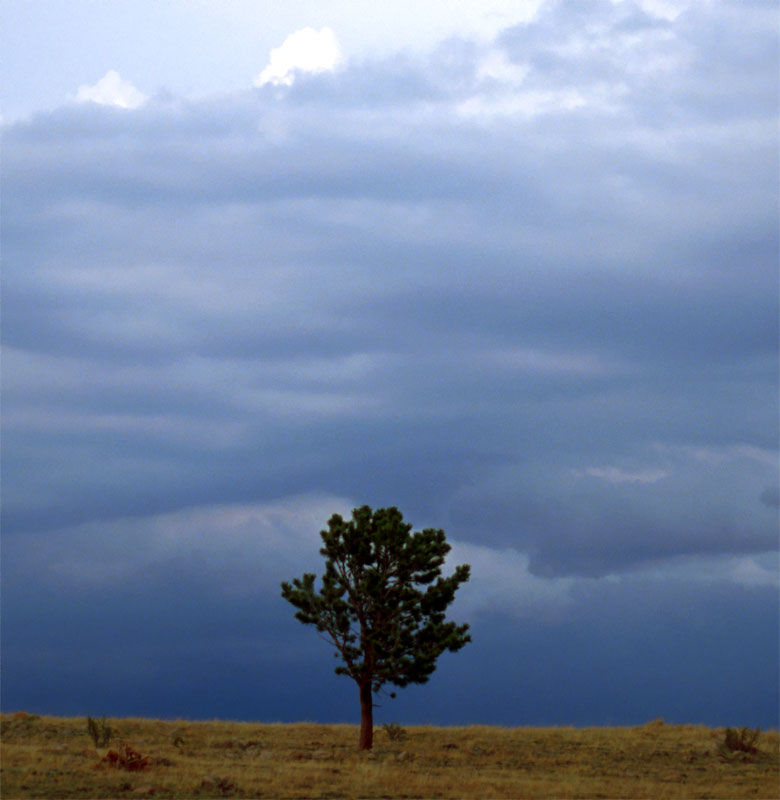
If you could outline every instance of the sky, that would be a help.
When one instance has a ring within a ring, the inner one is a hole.
[[[280,597],[280,582],[321,568],[319,533],[331,515],[362,505],[397,506],[414,528],[443,528],[453,548],[447,566],[470,563],[473,577],[459,592],[449,617],[470,624],[473,643],[443,657],[429,683],[378,699],[377,724],[632,725],[652,720],[778,727],[778,8],[761,0],[535,0],[531,2],[337,2],[4,0],[2,7],[2,707],[39,713],[271,721],[358,722],[358,688],[333,672],[332,652]]]

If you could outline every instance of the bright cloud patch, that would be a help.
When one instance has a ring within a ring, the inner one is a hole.
[[[667,477],[669,474],[666,470],[660,469],[648,469],[632,471],[623,469],[619,467],[610,466],[606,467],[592,467],[588,468],[583,471],[577,470],[574,471],[578,478],[585,476],[601,479],[613,484],[628,483],[654,483]]]
[[[141,92],[130,82],[122,79],[116,70],[111,70],[94,85],[83,85],[79,87],[76,97],[77,102],[93,102],[103,105],[109,105],[122,108],[133,109],[140,107],[147,100],[147,96]]]
[[[254,80],[254,86],[262,86],[268,84],[290,86],[297,72],[319,73],[333,70],[342,59],[341,49],[334,33],[330,28],[324,27],[320,31],[307,27],[289,35],[281,46],[271,51],[269,63],[266,67]]]
[[[333,512],[348,515],[355,502],[337,496],[322,494],[311,494],[283,498],[275,502],[196,507],[145,517],[131,517],[113,520],[110,524],[111,535],[106,535],[107,527],[92,522],[60,530],[42,545],[39,566],[54,584],[85,589],[138,580],[139,574],[153,572],[162,564],[177,564],[182,571],[194,576],[203,572],[203,565],[209,564],[208,573],[221,588],[235,594],[269,590],[299,570],[318,570],[322,563],[317,554],[319,546],[318,532]],[[35,568],[21,553],[18,565],[22,571]]]

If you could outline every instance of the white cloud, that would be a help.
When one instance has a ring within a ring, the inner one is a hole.
[[[685,9],[689,4],[686,2],[680,2],[680,0],[640,0],[640,5],[644,11],[656,17],[669,21],[674,21]]]
[[[466,118],[491,120],[504,116],[517,116],[533,117],[546,114],[575,111],[589,105],[589,100],[580,90],[567,88],[559,91],[542,91],[504,92],[494,95],[476,94],[456,106],[457,113]]]
[[[479,63],[476,70],[476,78],[480,81],[486,80],[515,85],[520,85],[528,74],[531,68],[525,64],[518,64],[511,62],[502,50],[490,50]]]
[[[310,26],[297,31],[287,37],[281,46],[271,50],[269,64],[253,81],[254,85],[259,87],[268,84],[290,86],[294,80],[296,72],[318,73],[334,70],[342,60],[342,53],[334,32],[327,26],[318,31]]]
[[[133,109],[137,108],[144,104],[148,98],[145,94],[141,92],[130,82],[122,79],[118,72],[110,69],[95,85],[83,85],[79,87],[76,97],[77,102],[93,102],[103,105],[109,105],[122,108]]]

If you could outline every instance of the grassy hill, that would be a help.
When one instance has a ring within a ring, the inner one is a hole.
[[[302,798],[778,798],[778,732],[762,733],[756,754],[732,752],[723,747],[725,731],[690,725],[665,725],[661,720],[631,728],[506,728],[479,726],[456,728],[418,727],[393,731],[377,729],[372,753],[357,751],[358,727],[345,725],[159,721],[146,719],[108,719],[114,732],[108,745],[97,750],[83,718],[40,717],[19,712],[0,715],[2,751],[1,798],[206,798],[223,797]]]

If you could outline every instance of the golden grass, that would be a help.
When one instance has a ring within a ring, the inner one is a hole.
[[[456,728],[410,727],[404,740],[392,742],[381,728],[375,732],[375,748],[370,754],[357,751],[358,727],[345,725],[159,721],[143,719],[109,719],[117,732],[110,746],[126,743],[151,759],[145,771],[130,772],[105,765],[88,736],[84,718],[40,717],[16,713],[0,715],[2,758],[0,794],[4,800],[19,798],[212,798],[216,797],[311,798],[758,798],[780,798],[778,782],[778,732],[764,732],[758,743],[761,752],[750,760],[724,759],[717,751],[724,732],[700,726],[666,725],[659,721],[632,728],[504,728],[480,726]]]

